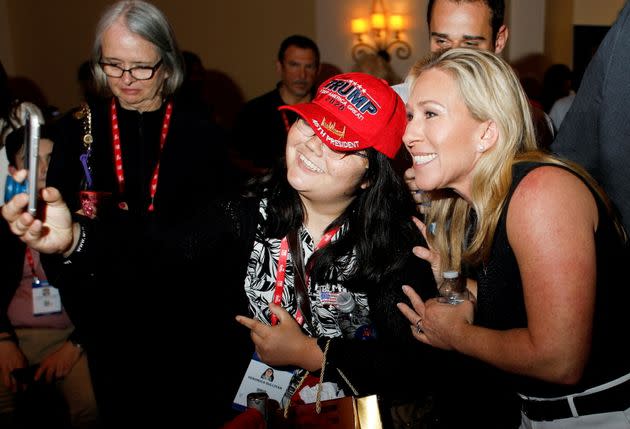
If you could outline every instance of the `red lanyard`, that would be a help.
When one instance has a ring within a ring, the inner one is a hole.
[[[112,98],[111,106],[112,142],[114,154],[114,159],[117,178],[119,186],[119,191],[121,195],[123,194],[125,181],[123,167],[121,146],[120,145],[120,135],[117,111],[115,100],[116,99]],[[173,102],[168,102],[161,131],[160,144],[160,157],[168,134],[173,106]],[[153,175],[151,180],[150,191],[151,202],[147,211],[153,212],[154,208],[154,200],[157,188],[160,164],[160,159],[159,157]],[[120,204],[127,206],[124,202]]]
[[[276,284],[273,296],[272,302],[277,305],[281,305],[283,291],[285,282],[285,278],[287,261],[287,256],[289,251],[288,246],[288,241],[285,236],[280,243],[280,251],[278,263],[278,270],[276,278]],[[332,239],[339,229],[339,227],[336,227],[324,234],[314,250],[314,252],[321,248],[326,246]],[[298,307],[295,317],[298,324],[302,325],[304,320],[300,310]],[[271,316],[271,324],[275,326],[278,322],[278,319],[276,315],[272,313]],[[305,274],[306,280],[305,280],[307,288],[309,288],[310,280],[308,272]],[[301,252],[301,249],[296,250]]]
[[[29,266],[30,267],[34,283],[35,282],[39,281],[38,280],[35,269],[35,262],[29,247],[27,247],[25,253],[26,258]]]

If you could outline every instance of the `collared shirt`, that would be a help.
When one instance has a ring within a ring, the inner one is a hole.
[[[281,239],[263,237],[262,224],[259,224],[250,258],[244,285],[253,317],[265,323],[270,324],[271,316],[268,303],[272,302],[276,284]],[[311,332],[307,322],[303,326],[309,334],[318,337],[337,337],[342,335],[338,323],[338,310],[335,305],[337,293],[347,290],[342,285],[354,271],[356,260],[354,252],[336,266],[330,267],[330,278],[337,279],[333,283],[318,283],[310,282],[309,289],[309,297],[313,316],[312,325],[317,332]],[[296,304],[296,295],[294,285],[294,266],[289,253],[284,288],[282,298],[282,306],[291,314],[295,316],[297,311]],[[301,227],[298,235],[304,255],[304,261],[305,267],[315,250],[315,243],[305,227]],[[356,304],[364,314],[368,314],[367,295],[362,293],[353,293]],[[267,200],[262,199],[259,208],[262,218],[266,219]],[[334,241],[348,229],[344,224],[331,240]]]

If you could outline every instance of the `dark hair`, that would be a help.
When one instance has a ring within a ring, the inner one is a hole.
[[[17,155],[24,143],[25,126],[22,126],[17,128],[8,134],[5,141],[6,155],[9,165],[17,168]],[[52,128],[43,123],[40,128],[40,139],[49,139],[54,142],[55,138],[53,137]]]
[[[482,2],[489,8],[490,12],[491,20],[490,24],[492,29],[492,42],[495,42],[499,31],[502,25],[504,25],[505,13],[505,0],[445,0],[455,3],[467,3]],[[427,8],[427,24],[429,29],[435,0],[429,0]]]
[[[552,64],[544,73],[541,94],[541,101],[544,111],[549,113],[555,101],[565,96],[569,95],[573,85],[573,74],[571,70],[566,64]]]
[[[384,277],[400,269],[411,254],[411,247],[424,241],[410,218],[417,214],[415,204],[407,187],[386,156],[372,148],[366,150],[370,167],[366,170],[365,177],[369,184],[368,189],[358,189],[355,199],[341,215],[328,226],[327,230],[347,223],[348,228],[345,234],[337,240],[317,251],[309,261],[309,269],[313,280],[320,282],[329,281],[332,274],[331,267],[339,267],[346,263],[348,257],[355,249],[357,261],[348,289],[356,289],[379,283]],[[267,198],[267,219],[264,225],[264,232],[268,237],[279,238],[285,237],[291,231],[300,228],[304,220],[305,212],[298,194],[288,183],[286,166],[282,162],[282,168],[277,168],[264,180],[260,182],[257,194]]]
[[[308,49],[312,50],[315,54],[316,60],[316,65],[319,66],[320,60],[320,53],[318,47],[315,42],[311,39],[305,36],[299,35],[292,35],[283,40],[280,46],[278,53],[278,60],[281,64],[284,60],[284,57],[287,49],[291,46],[295,46],[304,49]]]

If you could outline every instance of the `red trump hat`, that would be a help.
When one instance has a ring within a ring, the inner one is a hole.
[[[402,138],[406,125],[406,111],[403,101],[385,81],[368,74],[356,72],[337,75],[320,84],[313,102],[281,106],[279,110],[290,110],[295,112],[307,121],[325,144],[335,151],[357,151],[372,147],[390,158],[394,158],[402,143]]]

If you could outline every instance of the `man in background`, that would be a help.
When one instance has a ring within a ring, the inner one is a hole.
[[[504,24],[505,0],[429,0],[427,7],[427,23],[429,31],[431,53],[446,49],[461,47],[466,47],[477,49],[489,50],[498,54],[502,52],[506,45],[509,35],[508,27]],[[406,103],[410,89],[410,82],[406,81],[393,87]]]
[[[283,158],[288,130],[298,116],[292,112],[277,110],[281,106],[308,102],[312,99],[315,82],[320,68],[320,55],[318,47],[310,38],[300,35],[292,35],[283,40],[279,48],[276,67],[280,80],[274,89],[269,92],[251,100],[245,104],[237,119],[233,132],[232,147],[234,161],[241,170],[246,179],[266,173],[279,159]]]
[[[626,231],[630,231],[630,146],[630,87],[628,76],[628,66],[630,62],[630,3],[626,3],[619,16],[603,40],[587,68],[571,107],[565,118],[551,147],[558,154],[580,164],[587,169],[602,186],[617,208]]]

